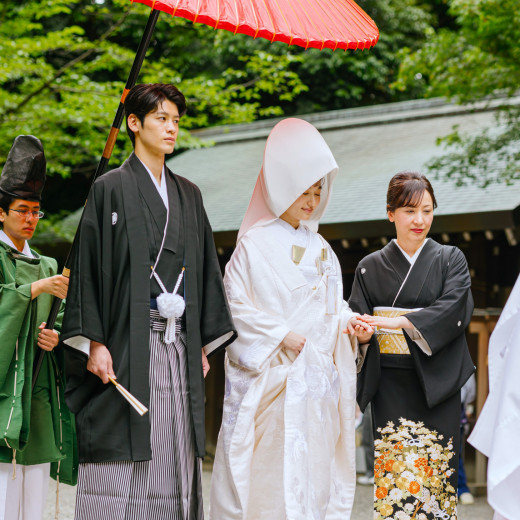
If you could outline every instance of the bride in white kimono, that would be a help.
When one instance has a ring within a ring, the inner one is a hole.
[[[358,320],[343,299],[341,268],[331,247],[317,232],[318,223],[326,208],[337,166],[331,151],[317,130],[306,121],[286,118],[275,126],[267,141],[262,168],[248,209],[239,232],[237,246],[226,268],[224,282],[238,338],[227,350],[225,365],[226,383],[223,416],[213,471],[210,518],[216,520],[346,520],[350,517],[355,487],[355,449],[354,432],[356,375],[355,358],[358,340],[366,343],[372,332],[371,327]]]

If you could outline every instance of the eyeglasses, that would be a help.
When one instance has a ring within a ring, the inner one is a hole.
[[[22,209],[11,209],[8,211],[13,211],[18,213],[19,214],[21,218],[25,219],[29,216],[30,216],[36,219],[40,219],[44,217],[44,213],[41,211],[33,211]]]

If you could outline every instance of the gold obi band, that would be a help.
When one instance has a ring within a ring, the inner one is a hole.
[[[375,332],[381,354],[410,354],[409,348],[404,335],[402,329],[386,329],[377,327]],[[406,314],[418,309],[406,309],[391,307],[375,307],[373,310],[373,315],[390,318],[398,317]]]

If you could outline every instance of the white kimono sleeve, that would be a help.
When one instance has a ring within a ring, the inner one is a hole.
[[[279,308],[278,290],[272,280],[269,266],[261,254],[251,242],[244,238],[239,244],[226,268],[224,282],[232,316],[239,337],[226,349],[230,361],[248,370],[259,373],[267,367],[271,358],[277,351],[282,341],[290,331]]]

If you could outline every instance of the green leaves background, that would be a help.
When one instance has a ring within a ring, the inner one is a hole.
[[[430,0],[359,0],[360,4],[377,23],[381,34],[378,44],[370,51],[356,52],[305,50],[206,27],[161,13],[139,80],[140,82],[175,82],[188,97],[189,109],[183,120],[178,153],[184,149],[208,145],[192,135],[189,130],[215,125],[248,122],[267,117],[292,115],[429,96],[445,96],[464,103],[498,94],[512,96],[520,83],[520,15],[515,0]],[[0,166],[4,161],[15,136],[24,132],[38,136],[45,145],[49,177],[44,204],[47,213],[69,212],[81,206],[103,147],[149,13],[148,7],[122,0],[6,0],[0,4]],[[454,133],[442,144],[456,146],[456,154],[436,162],[432,167],[459,182],[491,182],[480,166],[490,167],[485,158],[502,169],[492,180],[506,181],[518,177],[518,113],[511,107],[498,127],[504,129],[474,141]],[[130,153],[130,142],[120,134],[110,164],[118,164]]]

